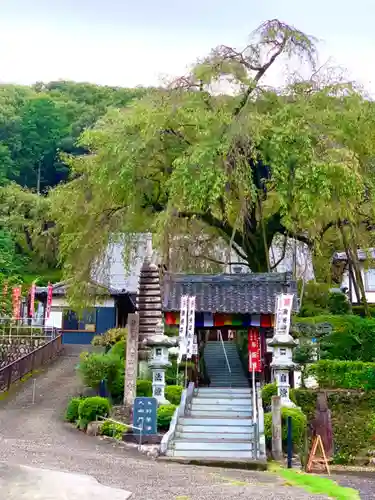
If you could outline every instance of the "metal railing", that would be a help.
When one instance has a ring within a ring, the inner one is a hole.
[[[13,383],[17,382],[28,374],[38,369],[58,355],[62,349],[62,336],[58,334],[58,336],[27,354],[3,367],[0,371],[0,393],[3,392],[8,391]]]
[[[222,345],[226,361],[227,367],[229,372],[230,382],[230,388],[232,384],[232,373],[229,361],[227,355],[223,339],[221,331],[222,330],[218,330],[218,334]]]

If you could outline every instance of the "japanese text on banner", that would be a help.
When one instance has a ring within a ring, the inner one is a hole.
[[[288,335],[290,328],[291,314],[293,302],[293,294],[281,294],[277,296],[276,305],[276,312],[275,331],[276,335]]]
[[[186,359],[191,359],[193,352],[194,337],[195,325],[195,296],[189,296],[188,301],[188,313],[187,336]]]

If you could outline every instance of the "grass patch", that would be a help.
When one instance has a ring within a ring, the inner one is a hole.
[[[359,494],[356,490],[338,485],[336,482],[328,478],[313,474],[308,474],[297,470],[289,469],[285,469],[278,467],[273,467],[273,471],[285,479],[285,485],[290,486],[297,486],[305,490],[310,493],[317,494],[322,494],[334,499],[341,500],[360,500]]]

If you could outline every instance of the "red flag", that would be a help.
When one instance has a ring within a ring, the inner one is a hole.
[[[19,287],[14,287],[12,293],[13,313],[13,318],[17,320],[21,319],[20,318],[21,310],[21,286],[17,286]]]
[[[248,344],[249,366],[249,371],[252,372],[253,368],[255,372],[262,372],[261,359],[260,336],[260,332],[255,328],[250,328],[248,331]]]
[[[29,313],[29,315],[32,319],[34,315],[35,302],[35,298],[36,286],[34,281],[31,286],[30,293]]]
[[[51,311],[52,301],[53,287],[51,283],[48,283],[47,294],[47,298],[46,315],[46,319],[49,319]]]

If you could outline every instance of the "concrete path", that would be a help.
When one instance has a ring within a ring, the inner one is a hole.
[[[303,500],[325,498],[312,495],[286,485],[283,481],[268,473],[231,470],[189,466],[154,461],[133,451],[126,451],[113,446],[109,441],[101,441],[78,431],[62,421],[62,415],[68,399],[80,390],[80,385],[75,373],[75,367],[78,362],[79,349],[74,349],[57,361],[44,373],[39,375],[36,380],[36,396],[34,406],[32,402],[32,379],[25,383],[20,391],[9,399],[0,403],[0,461],[10,466],[17,465],[90,475],[103,485],[122,489],[134,493],[130,500],[228,500],[250,499],[255,500]],[[10,484],[11,473],[8,468],[8,483]],[[102,497],[117,499],[115,496],[105,495]],[[54,500],[59,497],[51,496]]]

